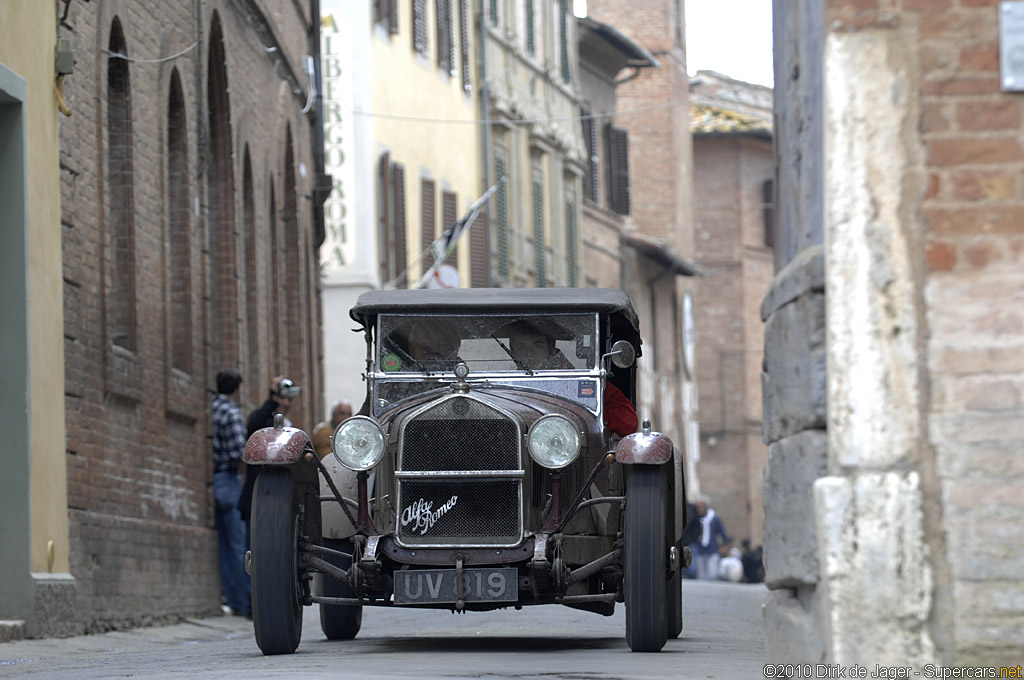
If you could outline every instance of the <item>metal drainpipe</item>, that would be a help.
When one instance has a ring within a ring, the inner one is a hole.
[[[482,122],[483,187],[485,191],[491,185],[489,168],[490,148],[490,135],[489,96],[486,75],[486,48],[487,42],[486,37],[487,31],[486,0],[479,0],[479,51],[480,55],[479,68],[479,77],[481,94]],[[488,286],[493,288],[493,269],[490,262],[490,252],[487,256]],[[488,200],[488,229],[490,229],[492,212]],[[490,238],[486,240],[490,245]]]

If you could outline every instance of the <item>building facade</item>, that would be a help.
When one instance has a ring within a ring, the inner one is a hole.
[[[67,510],[70,529],[70,568],[77,590],[70,627],[81,633],[220,612],[213,497],[209,406],[217,370],[236,366],[243,376],[241,407],[246,414],[265,399],[271,377],[284,373],[305,389],[287,416],[298,426],[310,429],[323,409],[317,248],[324,237],[319,204],[323,196],[321,126],[316,98],[319,61],[319,19],[316,2],[110,2],[65,4],[57,34],[75,50],[74,72],[62,81],[68,113],[60,121],[60,161],[65,373],[63,398],[48,405],[66,417]]]
[[[756,547],[762,540],[763,509],[761,495],[762,470],[769,454],[762,438],[761,364],[764,351],[764,328],[759,312],[773,274],[773,217],[772,88],[740,82],[713,72],[700,70],[691,81],[690,101],[694,164],[696,249],[693,257],[706,276],[694,279],[697,364],[703,368],[698,377],[701,411],[702,458],[698,469],[703,488],[738,548],[745,537]]]
[[[4,473],[0,479],[0,514],[3,518],[3,548],[0,553],[0,641],[25,636],[37,637],[73,633],[74,580],[72,576],[66,488],[63,340],[63,312],[61,302],[61,259],[60,164],[58,148],[60,95],[64,76],[71,66],[67,50],[57,51],[56,17],[53,4],[19,0],[0,4],[0,144],[0,232],[5,236],[2,260],[4,325],[0,333],[0,375],[7,387],[1,397],[0,418],[5,436]]]
[[[486,183],[506,178],[489,202],[491,284],[504,287],[573,287],[581,285],[580,218],[586,158],[580,124],[579,69],[576,60],[576,24],[570,0],[493,0],[484,4],[481,82],[488,162]]]
[[[777,273],[761,312],[766,320],[765,435],[771,453],[765,479],[765,556],[770,597],[765,606],[767,660],[912,667],[918,673],[932,666],[1008,668],[1014,674],[1024,651],[1024,584],[1021,445],[1024,410],[1021,361],[1024,326],[1021,322],[1024,195],[1021,191],[1021,71],[999,35],[1012,39],[1024,19],[1019,3],[977,2],[881,3],[777,0],[774,4],[777,197],[779,228],[775,251]]]
[[[640,419],[650,418],[653,428],[668,434],[686,453],[687,492],[692,496],[701,490],[696,467],[700,454],[696,377],[702,369],[691,360],[694,334],[692,294],[687,280],[698,271],[691,260],[694,251],[692,153],[689,125],[689,81],[686,73],[682,3],[671,0],[643,0],[631,4],[604,0],[588,0],[588,17],[621,31],[658,59],[659,68],[628,67],[619,75],[616,90],[617,113],[611,134],[617,138],[616,151],[628,159],[628,178],[628,185],[615,192],[620,209],[631,215],[633,230],[619,238],[622,255],[622,287],[630,295],[639,314],[644,347],[639,363],[640,395],[637,406]]]

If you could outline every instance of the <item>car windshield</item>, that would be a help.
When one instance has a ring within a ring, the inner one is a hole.
[[[442,316],[406,315],[381,315],[377,360],[378,371],[389,374],[450,372],[459,361],[465,362],[472,373],[497,373],[504,372],[533,375],[556,371],[588,371],[596,368],[597,318],[595,314],[566,314],[562,315],[475,315],[446,315]]]

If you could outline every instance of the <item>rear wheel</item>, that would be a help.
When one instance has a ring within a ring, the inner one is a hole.
[[[277,468],[268,468],[261,471],[254,488],[251,523],[251,573],[253,616],[256,643],[265,655],[294,653],[299,643],[301,634],[302,609],[297,561],[298,541],[298,492],[296,483],[289,470]]]
[[[355,638],[361,627],[362,606],[352,606],[320,604],[320,613],[321,627],[326,637],[331,640],[347,640]],[[350,586],[325,574],[320,574],[320,596],[352,598],[355,594]],[[323,539],[324,546],[351,555],[353,551],[352,540]],[[346,571],[351,565],[351,558],[332,555],[326,555],[325,560]]]
[[[626,639],[631,650],[637,652],[659,652],[666,642],[668,630],[667,589],[666,520],[667,492],[661,467],[650,465],[636,465],[631,468],[627,486],[624,531],[624,595],[626,611]]]
[[[667,591],[668,595],[667,608],[667,639],[676,639],[681,633],[683,625],[681,596],[682,576],[683,567],[679,565],[668,582]]]

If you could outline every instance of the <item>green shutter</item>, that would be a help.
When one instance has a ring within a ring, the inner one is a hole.
[[[534,0],[525,0],[526,42],[526,47],[527,53],[531,56],[535,54],[535,34],[534,25],[535,21],[534,14]]]
[[[501,281],[507,282],[509,278],[508,217],[508,196],[507,191],[508,181],[500,183],[496,193],[495,239],[496,243],[498,267],[498,274]],[[507,174],[507,164],[504,155],[497,155],[495,159],[495,177],[499,180]]]
[[[567,284],[570,288],[578,285],[577,239],[576,214],[576,207],[574,198],[571,192],[566,194],[565,212],[566,242]]]
[[[537,287],[547,287],[547,280],[545,266],[544,219],[543,176],[541,171],[535,167],[533,174],[532,186],[533,220],[533,238],[535,266],[535,278]]]

